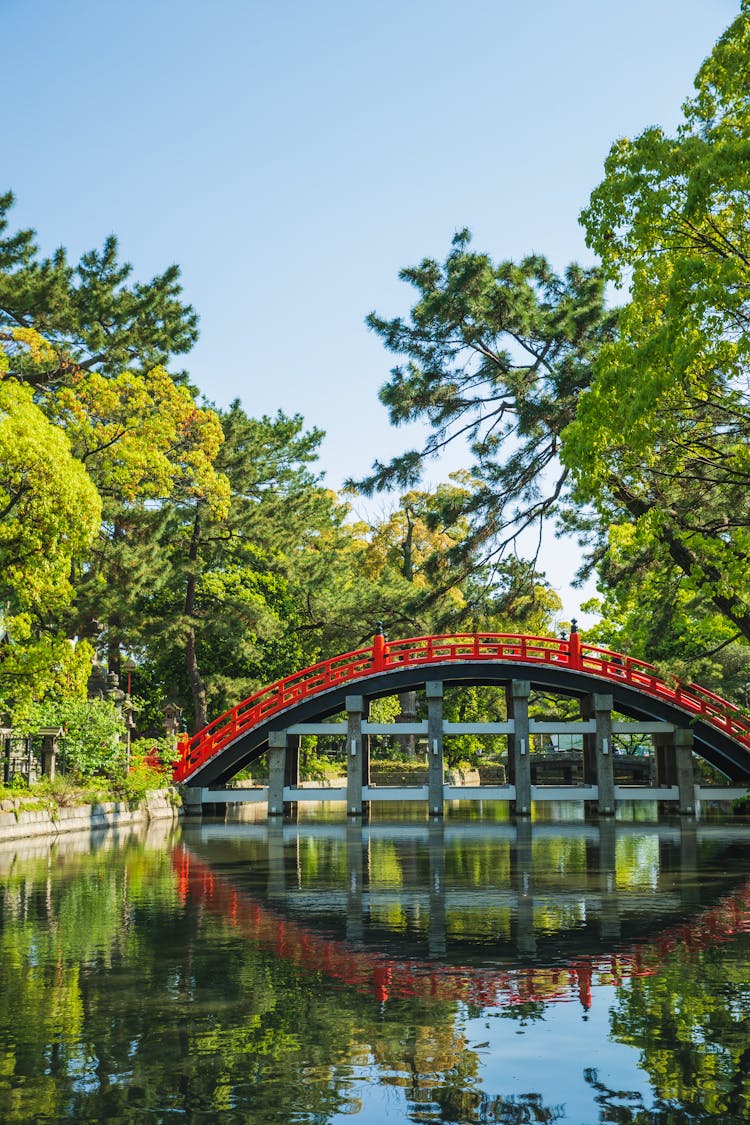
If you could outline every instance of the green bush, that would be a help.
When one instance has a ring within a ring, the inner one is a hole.
[[[110,700],[92,700],[70,697],[64,699],[34,704],[29,707],[22,717],[15,719],[14,726],[22,734],[32,733],[43,727],[59,727],[64,729],[66,769],[82,781],[98,776],[114,776],[124,771],[126,750],[124,740],[126,730],[124,718]]]

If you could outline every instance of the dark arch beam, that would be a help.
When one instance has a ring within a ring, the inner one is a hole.
[[[729,777],[732,781],[750,785],[750,750],[717,728],[666,700],[658,699],[615,679],[553,665],[506,662],[469,661],[425,664],[369,674],[303,700],[240,735],[220,752],[197,768],[185,782],[189,786],[220,787],[267,750],[269,732],[285,729],[294,724],[323,719],[344,709],[346,696],[357,693],[369,700],[421,687],[428,680],[440,680],[449,685],[505,685],[515,679],[530,681],[533,687],[581,698],[594,692],[612,693],[615,710],[633,719],[668,722],[694,731],[694,748],[696,753]]]

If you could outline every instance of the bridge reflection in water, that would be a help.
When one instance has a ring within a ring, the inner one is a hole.
[[[541,825],[522,820],[516,824],[332,825],[205,825],[185,834],[187,842],[173,853],[181,899],[225,918],[228,926],[304,971],[320,973],[382,1000],[419,996],[491,1006],[576,1000],[588,1010],[595,988],[654,973],[665,956],[680,950],[686,957],[750,928],[750,882],[737,885],[725,868],[746,871],[749,848],[746,830],[684,822],[676,826],[629,826],[606,821],[596,825]],[[705,898],[706,867],[712,868],[712,901]]]

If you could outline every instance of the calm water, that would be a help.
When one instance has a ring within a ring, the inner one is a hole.
[[[207,822],[128,836],[0,846],[0,1121],[344,1123],[475,1122],[669,1123],[750,1121],[750,829],[732,822],[514,824],[490,806],[481,818],[452,815],[443,824],[394,819],[361,827],[321,818],[285,826]]]

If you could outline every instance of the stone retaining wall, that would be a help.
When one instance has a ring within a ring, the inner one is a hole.
[[[50,809],[24,809],[24,801],[20,798],[6,799],[0,802],[0,840],[15,839],[40,836],[54,837],[63,833],[100,830],[138,825],[155,820],[175,820],[182,814],[176,789],[169,789],[149,792],[144,803],[133,809],[124,802],[104,802],[88,805],[65,807],[54,806]]]

